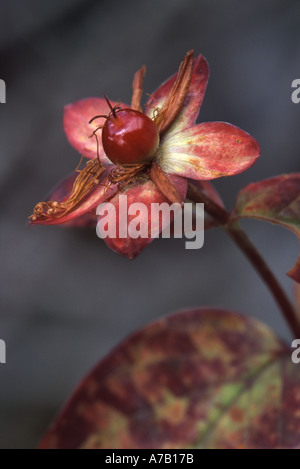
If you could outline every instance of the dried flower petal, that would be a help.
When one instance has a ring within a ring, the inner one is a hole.
[[[184,204],[184,200],[170,180],[167,174],[163,171],[159,165],[154,162],[151,168],[150,175],[151,179],[156,185],[164,196],[166,197],[169,202],[174,203],[178,203],[182,205]]]
[[[134,76],[132,88],[133,88],[133,92],[131,104],[131,108],[138,111],[142,112],[141,101],[142,94],[143,90],[143,84],[146,71],[146,68],[144,64],[137,72],[136,72]]]
[[[193,51],[189,51],[186,55],[181,64],[174,84],[172,88],[159,111],[154,118],[155,123],[161,135],[167,130],[177,117],[181,110],[188,93],[193,71],[193,64],[194,60],[193,55]]]
[[[204,97],[209,75],[209,70],[208,63],[202,55],[199,55],[194,61],[192,77],[191,80],[186,98],[182,108],[175,121],[168,130],[168,136],[182,129],[192,126],[196,120]],[[177,78],[177,73],[176,73],[159,87],[150,97],[146,105],[146,114],[152,117],[157,109],[161,109]]]

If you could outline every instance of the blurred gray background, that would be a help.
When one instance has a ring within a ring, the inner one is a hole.
[[[26,220],[36,202],[77,165],[79,156],[66,140],[62,126],[62,109],[65,104],[86,97],[107,95],[116,100],[130,101],[132,76],[142,64],[148,65],[144,92],[150,92],[175,71],[186,51],[192,48],[204,54],[210,63],[211,77],[199,121],[222,120],[238,125],[256,137],[261,145],[263,157],[251,170],[233,178],[220,180],[216,184],[230,208],[237,193],[244,184],[285,172],[299,171],[300,131],[300,107],[291,102],[291,81],[300,77],[300,1],[272,0],[230,1],[202,0],[134,0],[130,1],[56,0],[45,2],[34,0],[0,0],[0,77],[7,83],[7,103],[0,105],[1,292],[0,338],[7,342],[7,365],[0,365],[0,448],[34,448],[45,430],[75,386],[97,361],[129,333],[163,315],[186,307],[213,305],[235,310],[260,318],[289,340],[289,333],[272,298],[244,257],[220,229],[207,233],[204,248],[199,251],[184,250],[184,240],[156,240],[133,262],[112,253],[92,230],[66,229],[59,227],[27,227]],[[257,222],[246,222],[245,226],[291,295],[292,283],[285,275],[296,259],[299,245],[295,237],[282,229]]]

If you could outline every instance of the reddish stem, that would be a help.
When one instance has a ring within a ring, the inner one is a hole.
[[[230,216],[227,211],[218,205],[203,193],[191,183],[189,183],[188,194],[188,198],[193,201],[205,204],[205,209],[209,215],[213,217],[225,230],[243,252],[268,287],[274,298],[281,310],[294,336],[300,339],[300,323],[296,312],[288,297],[271,270],[261,255],[252,243],[246,234],[240,227],[236,221],[230,221]]]

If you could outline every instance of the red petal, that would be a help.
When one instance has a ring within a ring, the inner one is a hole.
[[[256,140],[246,132],[230,124],[221,122],[213,122],[196,125],[168,137],[160,148],[159,163],[164,171],[193,179],[208,180],[240,173],[252,166],[260,155],[260,148]]]
[[[31,224],[48,225],[64,224],[66,226],[91,226],[93,222],[96,227],[96,215],[95,217],[96,208],[99,204],[108,200],[118,191],[116,184],[108,188],[108,169],[102,175],[97,186],[82,200],[74,210],[59,218],[55,218],[44,221],[32,221]],[[69,176],[58,185],[46,199],[47,200],[55,200],[60,202],[68,197],[72,189],[73,183],[78,174],[79,173],[74,173],[70,176]]]
[[[133,203],[142,203],[146,205],[147,209],[147,218],[143,218],[140,224],[147,223],[149,236],[146,238],[140,238],[134,239],[128,236],[128,229],[126,238],[119,237],[119,219],[120,193],[111,199],[109,203],[113,204],[116,210],[116,237],[112,238],[108,237],[104,239],[107,245],[114,251],[130,259],[135,258],[146,246],[152,242],[154,238],[151,238],[150,227],[151,229],[151,203],[161,203],[166,202],[170,205],[167,199],[162,194],[154,183],[150,180],[143,183],[139,183],[131,187],[122,193],[122,195],[127,195],[127,208]],[[180,195],[185,198],[187,187],[187,183],[185,179],[174,176],[169,176],[170,180],[175,186]],[[157,220],[157,225],[159,234],[166,225],[162,225],[161,220]],[[128,222],[126,228],[135,217],[135,215],[128,215],[127,211]],[[114,219],[108,218],[105,214],[105,218],[108,223],[114,223]]]
[[[94,137],[89,138],[90,136],[97,127],[104,124],[105,120],[104,118],[96,119],[93,123],[89,124],[89,122],[94,116],[103,114],[108,116],[110,109],[106,101],[101,98],[88,98],[76,102],[72,104],[65,106],[64,111],[63,125],[68,139],[72,146],[81,154],[85,157],[93,159],[97,157],[97,149],[96,138]],[[101,135],[101,129],[98,133],[99,147],[99,152],[100,160],[105,164],[112,164],[106,156],[103,149]],[[128,108],[128,106],[121,103],[116,103],[111,101],[112,106],[117,104]]]
[[[208,63],[202,55],[199,55],[195,60],[192,78],[187,97],[184,105],[176,120],[167,133],[169,135],[182,129],[192,126],[196,121],[204,96],[209,76],[209,70]],[[146,105],[145,114],[152,116],[155,109],[161,108],[164,101],[174,85],[178,73],[176,73],[159,87],[150,97]]]
[[[88,212],[81,216],[63,224],[64,227],[89,228],[95,228],[97,223],[97,216],[96,214],[95,209],[89,212]]]

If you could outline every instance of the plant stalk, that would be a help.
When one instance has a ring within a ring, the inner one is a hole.
[[[282,287],[265,261],[259,252],[250,240],[246,234],[240,227],[236,220],[232,221],[228,212],[217,204],[195,186],[189,182],[188,193],[188,198],[195,202],[204,203],[206,212],[211,216],[224,228],[227,233],[241,250],[258,273],[269,289],[280,309],[293,334],[296,338],[300,338],[300,322],[297,314],[291,302]]]

